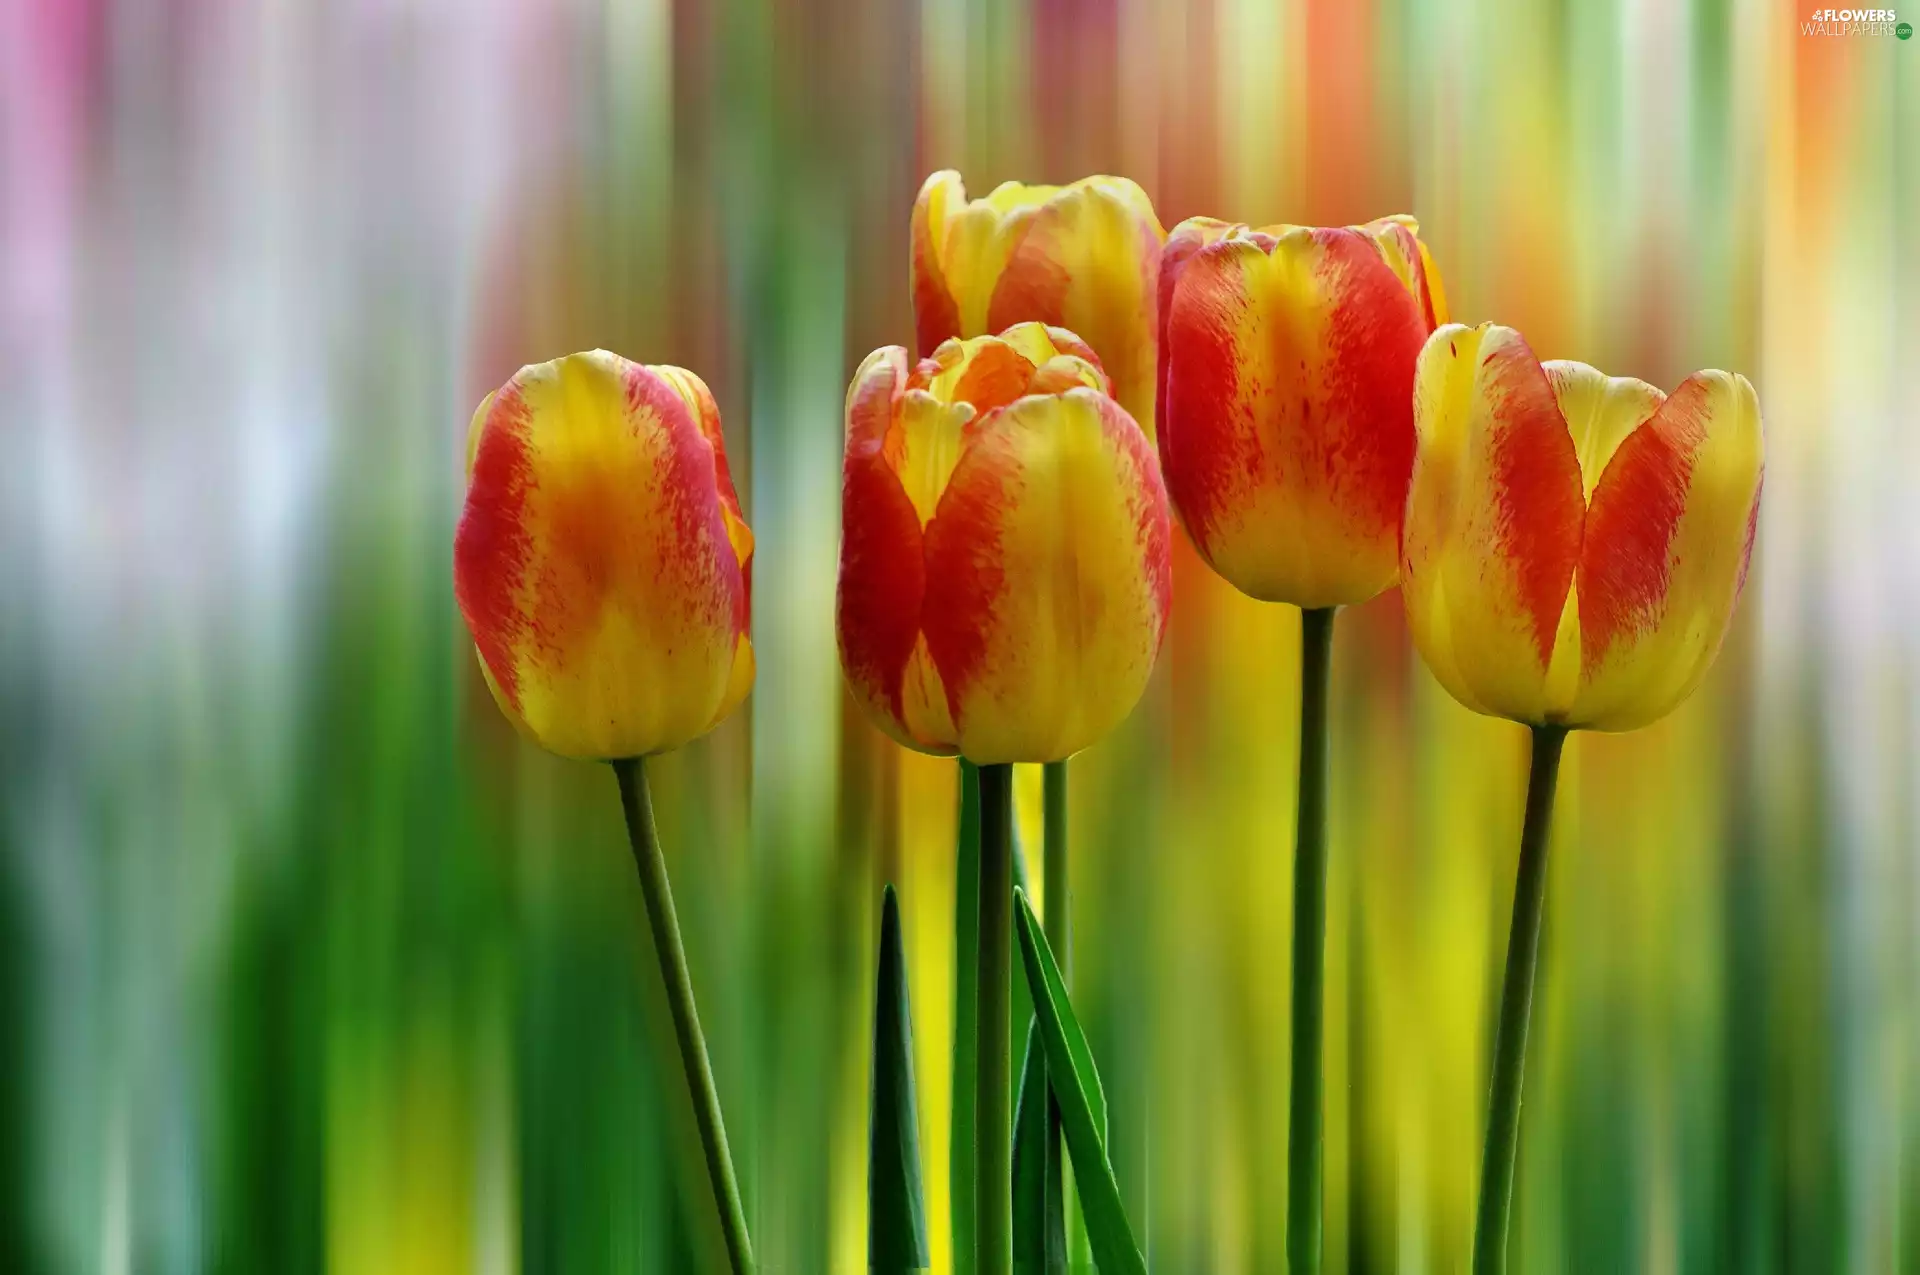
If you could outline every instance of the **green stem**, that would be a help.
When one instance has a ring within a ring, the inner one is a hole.
[[[1525,1056],[1543,910],[1551,813],[1566,728],[1558,726],[1534,726],[1531,764],[1498,1029],[1473,1252],[1473,1275],[1501,1275],[1506,1269],[1506,1246],[1516,1155]]]
[[[655,827],[643,758],[613,761],[632,848],[675,1029],[683,1069],[689,1087],[720,1221],[734,1275],[751,1275],[755,1268],[746,1222],[729,1150],[714,1078],[698,1016],[688,966],[665,863]]]
[[[1043,769],[1044,856],[1044,931],[1049,947],[1055,955],[1064,985],[1071,989],[1072,956],[1070,940],[1068,858],[1067,760],[1048,762]],[[1049,1100],[1046,1145],[1046,1263],[1048,1271],[1065,1271],[1068,1267],[1066,1196],[1060,1108],[1057,1101]]]
[[[955,911],[955,1018],[952,1071],[950,1169],[954,1275],[975,1275],[976,1212],[974,1199],[976,1155],[977,1023],[977,989],[979,922],[980,795],[979,768],[963,758],[959,760],[960,794],[956,851]]]
[[[1318,1275],[1322,1255],[1322,1166],[1323,1090],[1322,1050],[1326,868],[1327,709],[1334,608],[1302,610],[1299,769],[1293,912],[1290,1103],[1287,1249],[1290,1275]]]
[[[975,1115],[976,1272],[980,1275],[1010,1275],[1012,1264],[1011,992],[1012,894],[1012,766],[1007,764],[980,765],[981,825],[979,887],[979,939],[976,1030],[978,1042]]]

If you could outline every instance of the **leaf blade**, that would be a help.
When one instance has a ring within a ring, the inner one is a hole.
[[[869,1152],[869,1268],[887,1273],[925,1270],[930,1263],[920,1162],[916,1092],[912,1054],[911,1008],[897,898],[891,884],[885,888],[876,981]]]
[[[1107,1111],[1104,1093],[1087,1042],[1068,1000],[1059,972],[1029,903],[1021,893],[1014,914],[1024,967],[1035,1007],[1036,1029],[1045,1045],[1048,1074],[1061,1111],[1061,1121],[1096,1263],[1104,1275],[1146,1275],[1146,1266],[1132,1232],[1106,1150]]]

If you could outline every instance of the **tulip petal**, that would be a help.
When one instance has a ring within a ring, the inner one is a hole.
[[[1032,213],[1003,219],[999,233],[1009,248],[1002,268],[977,276],[994,280],[981,331],[997,332],[1022,321],[1038,321],[1072,330],[1094,348],[1120,402],[1152,438],[1155,378],[1159,255],[1164,234],[1143,191],[1128,179],[1102,177],[1085,180],[1055,192]]]
[[[1570,361],[1550,361],[1542,364],[1573,440],[1580,465],[1585,498],[1590,502],[1596,485],[1620,443],[1658,410],[1666,395],[1639,379],[1610,377],[1587,364]]]
[[[727,460],[722,420],[716,401],[704,381],[692,371],[670,365],[655,365],[653,369],[672,385],[693,413],[703,436],[713,448],[718,497],[729,540],[740,569],[744,585],[739,597],[736,624],[740,637],[727,690],[709,725],[716,725],[733,711],[751,689],[757,667],[749,634],[754,538],[743,514]]]
[[[1420,444],[1407,499],[1403,544],[1402,590],[1411,631],[1434,673],[1455,697],[1478,711],[1529,722],[1546,722],[1551,714],[1546,681],[1581,550],[1585,514],[1578,460],[1550,382],[1520,334],[1504,327],[1447,325],[1434,333],[1419,356],[1413,409]]]
[[[962,335],[957,303],[947,277],[942,257],[949,214],[965,204],[965,190],[959,173],[945,169],[928,176],[916,200],[911,221],[911,268],[918,354],[925,357],[946,340]]]
[[[978,421],[935,517],[926,530],[927,593],[923,621],[928,648],[942,678],[964,754],[981,763],[1062,759],[1093,742],[1123,719],[1144,689],[1163,634],[1170,590],[1167,568],[1170,530],[1164,490],[1145,435],[1112,398],[1082,387],[1057,396],[1029,396]]]
[[[1426,330],[1410,295],[1367,237],[1351,230],[1294,230],[1269,242],[1236,235],[1205,246],[1184,264],[1168,323],[1167,436],[1162,447],[1168,486],[1196,546],[1214,569],[1251,597],[1314,607],[1362,602],[1392,584],[1397,576],[1399,527],[1413,451],[1412,372]]]
[[[951,738],[920,738],[912,728],[908,712],[909,666],[915,656],[925,584],[922,521],[886,452],[897,399],[907,392],[909,365],[905,349],[889,346],[868,357],[850,385],[847,403],[847,446],[843,474],[843,531],[836,605],[836,625],[842,663],[852,693],[890,736],[912,748],[952,752]]]
[[[465,471],[467,479],[471,481],[475,458],[484,424],[491,411],[497,396],[497,391],[486,394],[470,419],[465,458]]]
[[[1356,228],[1371,238],[1397,276],[1419,305],[1429,331],[1448,322],[1447,305],[1439,274],[1424,243],[1419,237],[1419,225],[1410,215],[1398,214],[1376,220]]]
[[[471,482],[455,543],[456,595],[497,698],[510,717],[549,750],[580,758],[620,758],[675,748],[705,731],[738,684],[747,588],[741,561],[732,547],[718,486],[718,453],[672,378],[598,350],[523,369],[494,398],[474,444]]]
[[[1620,439],[1592,494],[1579,570],[1581,685],[1569,718],[1577,724],[1603,730],[1628,730],[1662,717],[1694,690],[1718,651],[1750,560],[1764,461],[1759,409],[1753,389],[1743,377],[1711,370],[1692,375],[1643,423]]]
[[[1167,365],[1171,344],[1167,336],[1175,291],[1187,265],[1202,249],[1244,227],[1207,217],[1192,217],[1178,224],[1163,245],[1158,279],[1157,318],[1158,330],[1162,337],[1159,343],[1156,394],[1156,422],[1163,424],[1167,419],[1166,388]],[[1166,452],[1167,430],[1158,429],[1156,438],[1163,460]]]

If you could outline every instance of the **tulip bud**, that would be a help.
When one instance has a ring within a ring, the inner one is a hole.
[[[1071,329],[1093,348],[1113,383],[1115,396],[1151,440],[1154,432],[1158,266],[1164,233],[1146,193],[1129,179],[1093,175],[1064,187],[1003,184],[984,198],[968,201],[960,174],[949,170],[930,175],[917,198],[912,221],[912,269],[918,348],[923,356],[947,340],[998,333],[1017,323],[1037,322]]]
[[[467,494],[454,545],[456,597],[496,702],[519,729],[553,752],[576,758],[619,759],[672,750],[709,730],[738,704],[751,686],[755,664],[748,629],[752,541],[729,475],[717,407],[703,381],[681,368],[637,364],[602,350],[526,367],[480,404],[469,432]]]
[[[849,388],[837,620],[842,663],[855,696],[884,731],[906,746],[934,754],[962,753],[980,764],[1060,760],[1096,741],[1125,717],[1143,692],[1162,638],[1169,600],[1170,521],[1157,466],[1143,432],[1112,396],[1095,353],[1070,332],[1027,322],[996,336],[947,341],[916,366],[901,347],[882,348],[866,359]]]
[[[1413,449],[1411,394],[1414,364],[1427,333],[1445,317],[1445,294],[1411,218],[1395,217],[1344,230],[1278,226],[1258,230],[1199,217],[1176,226],[1162,257],[1161,452],[1168,491],[1196,548],[1215,570],[1250,597],[1314,608],[1362,602],[1395,583],[1398,567],[1398,533]]]
[[[1637,379],[1611,378],[1579,362],[1539,362],[1517,331],[1489,324],[1436,330],[1419,359],[1415,405],[1418,444],[1406,511],[1402,588],[1412,634],[1430,669],[1455,698],[1476,711],[1528,723],[1606,730],[1633,730],[1670,712],[1697,687],[1722,643],[1750,561],[1762,482],[1763,435],[1756,395],[1745,378],[1719,371],[1695,372],[1669,396]]]

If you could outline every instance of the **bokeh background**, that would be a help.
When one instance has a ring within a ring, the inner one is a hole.
[[[1700,365],[1746,371],[1765,407],[1770,460],[1756,562],[1733,636],[1702,692],[1665,723],[1629,737],[1576,736],[1562,787],[1515,1217],[1518,1271],[1920,1272],[1920,269],[1920,48],[1887,36],[1803,36],[1799,0],[920,0],[4,0],[0,30],[0,1268],[24,1272],[701,1272],[721,1260],[610,774],[533,752],[493,710],[451,604],[450,549],[470,407],[522,363],[593,345],[698,369],[715,388],[756,536],[757,691],[722,729],[651,769],[755,1241],[770,1273],[862,1270],[869,988],[881,882],[903,890],[937,1269],[946,1270],[955,780],[952,763],[901,754],[861,720],[841,688],[831,626],[844,382],[871,346],[910,340],[906,218],[923,175],[956,165],[974,187],[1111,170],[1141,181],[1168,227],[1190,214],[1331,224],[1416,213],[1462,319],[1516,324],[1540,351],[1671,385]],[[1182,550],[1174,625],[1148,701],[1071,772],[1077,993],[1112,1100],[1117,1171],[1158,1272],[1281,1271],[1297,612],[1235,596]],[[1329,1000],[1328,1261],[1333,1272],[1463,1270],[1522,795],[1525,734],[1456,707],[1417,663],[1392,594],[1343,616],[1337,629]]]

